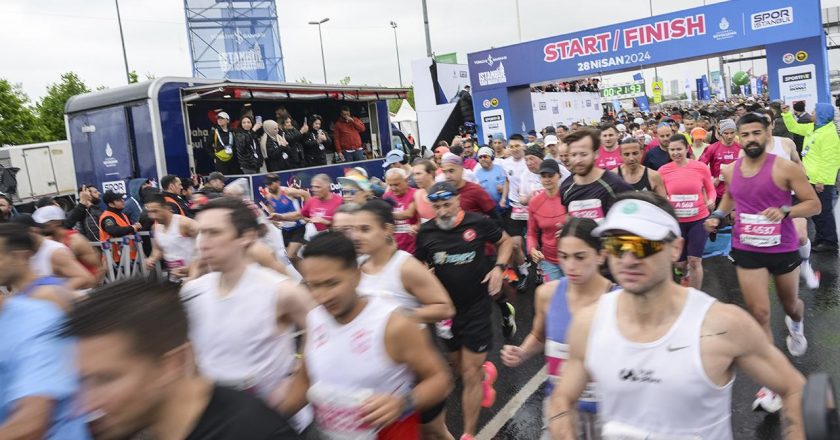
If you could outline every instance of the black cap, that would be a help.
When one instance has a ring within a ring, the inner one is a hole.
[[[535,130],[530,130],[529,132],[528,130],[528,135],[534,136],[538,135],[537,134]]]
[[[223,183],[225,180],[225,176],[220,172],[215,171],[217,172],[211,172],[208,176],[208,182],[214,180],[221,180]]]
[[[541,164],[539,170],[538,174],[548,173],[555,174],[559,174],[560,172],[559,164],[553,159],[544,159]]]
[[[457,190],[454,185],[449,182],[437,182],[430,187],[427,192],[429,194],[434,194],[442,192],[450,192],[457,195]]]
[[[117,193],[112,191],[107,191],[102,197],[103,202],[107,205],[115,201],[124,199],[125,198],[125,194],[121,193]]]
[[[529,155],[538,157],[541,159],[545,158],[544,157],[544,150],[538,146],[529,146],[525,151],[525,156]]]

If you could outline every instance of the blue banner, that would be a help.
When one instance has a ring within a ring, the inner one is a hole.
[[[649,100],[646,94],[636,98],[636,102],[640,110],[645,113],[650,112]],[[637,73],[632,76],[635,81],[643,81],[644,79],[641,73]]]
[[[472,53],[467,56],[473,92],[502,87],[507,87],[636,69],[678,61],[821,35],[822,29],[819,0],[767,0],[759,2],[743,0],[734,0],[570,34],[558,36]]]
[[[696,80],[697,90],[697,99],[701,101],[706,101],[711,100],[711,91],[709,83],[706,75],[702,75],[701,77]]]

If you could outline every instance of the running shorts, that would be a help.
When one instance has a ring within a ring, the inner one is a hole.
[[[283,240],[284,238],[284,243],[288,246],[289,243],[297,243],[306,244],[306,241],[304,237],[306,228],[302,226],[292,230],[282,230]]]
[[[450,339],[443,339],[443,342],[449,352],[454,352],[458,351],[463,347],[475,353],[484,353],[488,352],[492,339],[492,328],[491,324],[492,314],[492,303],[489,296],[465,310],[456,309],[456,313],[452,320],[452,331],[453,337]]]
[[[782,253],[760,253],[741,250],[733,248],[730,253],[730,257],[736,266],[743,269],[767,269],[772,275],[777,276],[789,273],[796,269],[800,265],[801,261],[798,251]]]
[[[513,210],[509,210],[503,213],[503,224],[504,230],[509,236],[514,237],[525,237],[527,230],[527,220],[515,220],[510,218],[512,211]]]
[[[705,230],[704,225],[705,219],[698,221],[679,223],[682,236],[685,240],[685,242],[679,261],[686,261],[688,257],[702,257],[706,242],[709,234]]]

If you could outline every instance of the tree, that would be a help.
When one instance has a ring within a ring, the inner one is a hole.
[[[36,142],[40,140],[40,130],[35,116],[29,104],[29,98],[23,91],[19,84],[12,84],[4,79],[0,79],[0,145],[18,145]]]
[[[312,84],[313,82],[305,77],[302,77],[294,82],[298,83],[307,84]]]
[[[137,83],[139,79],[139,77],[138,73],[134,70],[133,70],[128,73],[129,84],[133,83]]]
[[[340,80],[339,79],[339,84],[344,86],[349,85],[351,81],[351,77],[349,76],[345,76],[345,77]]]
[[[83,93],[90,92],[90,90],[74,72],[69,72],[62,75],[60,82],[51,84],[47,88],[47,93],[43,98],[36,106],[36,113],[38,117],[39,124],[44,131],[44,137],[43,141],[49,141],[66,139],[66,133],[64,121],[64,111],[66,102],[71,97]]]
[[[396,113],[399,109],[403,100],[401,99],[388,100],[389,110],[392,113]],[[413,86],[410,86],[405,99],[408,101],[412,108],[415,108],[414,93]]]

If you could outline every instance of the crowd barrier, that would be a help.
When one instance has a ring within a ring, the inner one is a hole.
[[[99,249],[102,253],[106,271],[102,283],[107,284],[116,281],[133,277],[156,277],[160,279],[166,274],[159,261],[153,269],[146,268],[146,256],[143,249],[144,240],[151,238],[150,233],[144,231],[133,235],[102,241],[89,242],[92,247]],[[136,253],[136,258],[120,258],[119,262],[115,262],[113,251],[114,247],[118,247],[120,256],[130,256],[132,251]]]

